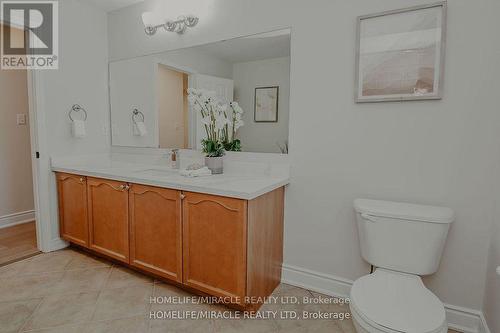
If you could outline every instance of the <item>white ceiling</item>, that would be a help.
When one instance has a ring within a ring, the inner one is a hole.
[[[241,38],[232,39],[220,42],[198,46],[193,48],[197,51],[223,60],[232,63],[236,63],[290,56],[290,30],[282,30],[271,33],[267,33]]]
[[[132,5],[136,3],[142,2],[145,0],[79,0],[81,1],[91,3],[103,9],[108,12]]]

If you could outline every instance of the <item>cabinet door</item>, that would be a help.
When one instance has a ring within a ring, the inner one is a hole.
[[[130,190],[129,198],[130,208],[130,263],[134,266],[175,281],[182,282],[182,251],[181,208],[181,193],[175,190],[132,184]]]
[[[184,269],[183,280],[186,285],[210,294],[223,297],[233,297],[236,303],[244,303],[244,298],[246,291],[246,258],[247,202],[243,200],[195,193],[184,193],[183,206],[183,247]]]
[[[92,178],[87,178],[89,226],[89,234],[90,248],[96,251],[121,261],[128,263],[129,259],[128,196],[128,186],[126,183],[108,180]]]
[[[68,241],[83,246],[87,247],[89,243],[87,211],[87,191],[86,178],[75,175],[61,173],[57,173],[56,179],[57,179],[59,210],[59,215],[60,237]]]

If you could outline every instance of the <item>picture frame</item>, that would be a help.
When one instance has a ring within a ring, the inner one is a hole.
[[[279,86],[269,86],[267,87],[256,87],[254,97],[254,122],[261,123],[274,123],[278,122],[279,93]]]
[[[441,99],[443,90],[445,56],[447,3],[444,1],[436,3],[377,13],[357,17],[357,23],[355,96],[355,103],[396,101],[433,100]]]

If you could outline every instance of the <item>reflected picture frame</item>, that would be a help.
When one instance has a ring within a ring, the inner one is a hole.
[[[259,123],[274,123],[278,122],[279,93],[279,86],[269,86],[267,87],[256,87],[254,95],[254,122]]]
[[[357,17],[357,35],[356,46],[354,99],[356,103],[427,100],[435,100],[442,99],[444,80],[444,73],[446,38],[447,2],[441,2],[372,14]]]

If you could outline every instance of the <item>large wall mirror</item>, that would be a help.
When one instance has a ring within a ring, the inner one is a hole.
[[[109,66],[112,134],[112,142],[114,146],[199,149],[205,134],[201,123],[202,117],[190,103],[188,96],[189,88],[210,92],[221,105],[236,101],[243,111],[242,118],[243,126],[239,127],[235,136],[241,141],[241,151],[256,152],[288,153],[290,62],[290,30],[286,29],[156,54],[111,62]]]

